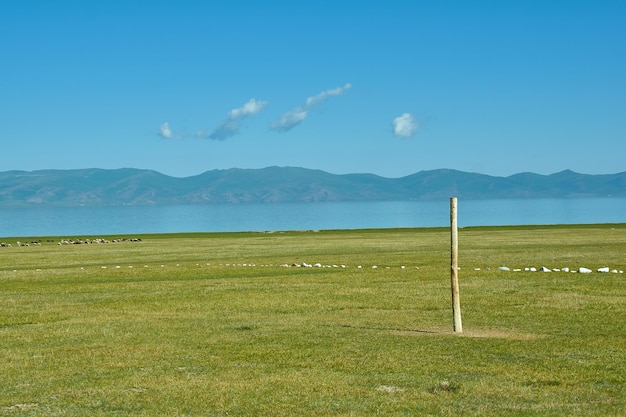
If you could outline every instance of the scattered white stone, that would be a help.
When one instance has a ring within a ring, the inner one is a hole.
[[[374,266],[373,264],[372,269],[377,269],[378,268],[375,264]]]
[[[608,268],[610,267],[603,267],[598,269],[598,272],[604,273],[608,273],[610,269]]]
[[[592,271],[593,270],[584,267],[580,267],[578,270],[579,273],[591,273]]]
[[[512,270],[515,272],[519,272],[522,270],[519,268],[517,268]]]
[[[479,271],[482,269],[480,268],[474,268],[475,271]]]
[[[118,269],[122,268],[118,265],[114,267],[117,269]]]
[[[103,266],[100,268],[105,269],[107,268],[107,266]]]
[[[530,268],[529,267],[525,267],[524,270],[524,271],[528,271],[526,272],[530,271]]]
[[[614,269],[610,271],[612,272],[611,273],[617,274],[618,272],[618,270]]]
[[[535,272],[538,270],[534,267],[530,267],[529,270],[531,272]]]
[[[510,271],[510,268],[505,266],[500,266],[498,269],[498,270],[503,271]]]
[[[553,268],[552,271],[555,272],[559,272],[562,271],[558,268]]]
[[[321,268],[322,266],[322,264],[321,263],[317,263],[313,265],[314,267]]]
[[[564,272],[570,272],[570,269],[567,267],[565,267],[561,269],[563,273]]]
[[[548,268],[544,266],[543,265],[540,269],[541,272],[551,272],[553,271]]]
[[[357,268],[360,269],[363,267],[360,265],[358,265]]]

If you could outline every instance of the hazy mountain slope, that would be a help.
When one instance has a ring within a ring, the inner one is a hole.
[[[446,169],[423,171],[405,177],[392,179],[370,174],[357,174],[337,175],[318,170],[289,167],[269,167],[261,169],[242,169],[212,170],[196,176],[181,178],[171,177],[151,170],[125,169],[106,170],[100,169],[19,171],[0,172],[0,206],[12,206],[42,204],[67,205],[127,205],[286,202],[397,200],[425,200],[444,199],[454,196],[465,199],[576,197],[626,197],[626,172],[606,175],[589,175],[576,173],[568,170],[546,176],[530,173],[520,173],[506,178]]]

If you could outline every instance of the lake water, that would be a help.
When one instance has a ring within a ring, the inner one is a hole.
[[[154,233],[300,230],[420,227],[449,226],[449,199],[439,201],[288,203],[264,204],[228,204],[206,205],[85,207],[48,207],[0,208],[0,237],[25,236],[82,236]],[[458,226],[506,225],[626,223],[626,199],[614,198],[595,199],[533,199],[511,200],[458,200]]]

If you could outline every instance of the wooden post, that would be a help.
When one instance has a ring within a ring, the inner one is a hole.
[[[455,333],[463,333],[462,326],[459,290],[458,273],[458,236],[457,213],[457,198],[451,198],[450,203],[451,240],[451,286],[452,302],[453,324],[453,329]]]

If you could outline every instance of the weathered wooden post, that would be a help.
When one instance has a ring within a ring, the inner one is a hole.
[[[458,273],[458,235],[457,212],[457,198],[454,197],[450,199],[450,211],[451,233],[451,286],[452,302],[453,324],[453,329],[455,333],[463,333],[462,326],[459,290]]]

